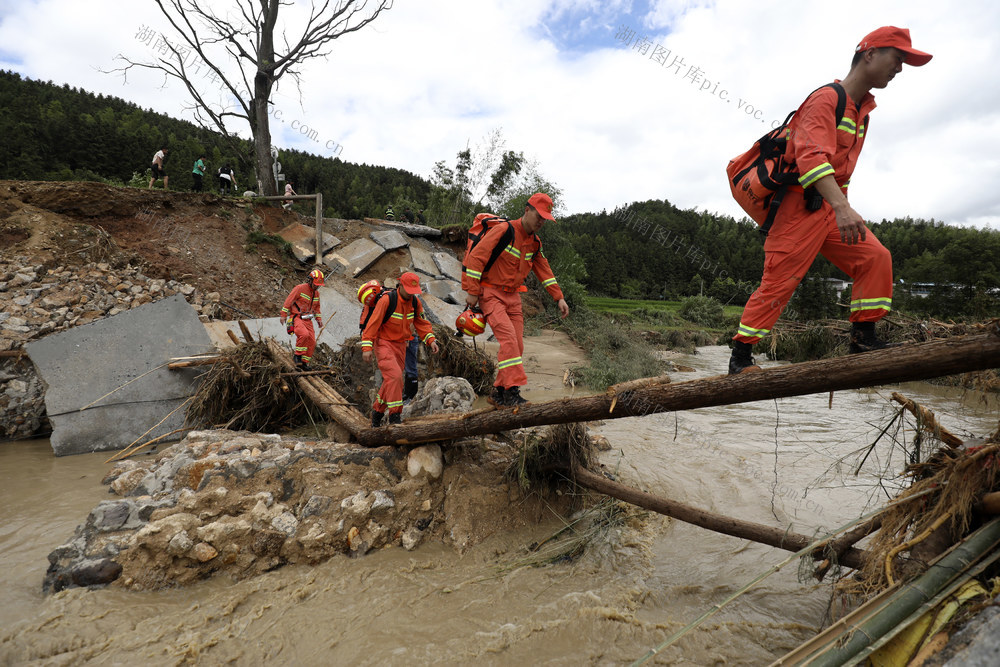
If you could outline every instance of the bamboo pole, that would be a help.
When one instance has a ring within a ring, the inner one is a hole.
[[[814,538],[785,530],[713,513],[681,503],[649,494],[620,484],[580,466],[575,466],[573,476],[577,484],[598,492],[638,506],[709,530],[760,543],[788,551],[797,552],[814,543]],[[855,570],[862,567],[866,553],[853,547],[847,547],[838,562]]]
[[[230,329],[226,328],[226,333],[233,343],[233,344],[237,346],[241,345],[241,342],[234,332]]]
[[[467,419],[457,416],[453,420],[429,424],[402,424],[367,430],[359,435],[360,444],[370,447],[440,441],[539,425],[591,421],[764,400],[829,391],[849,389],[937,377],[971,371],[1000,367],[1000,335],[995,324],[989,333],[955,337],[859,354],[770,368],[758,373],[721,376],[632,390],[624,396],[595,395],[526,405],[513,410],[499,410]],[[613,400],[617,403],[614,413],[608,414]]]
[[[172,370],[191,367],[216,364],[226,360],[226,357],[222,356],[218,356],[214,357],[206,357],[198,359],[192,359],[184,361],[172,361],[167,364],[167,368]]]

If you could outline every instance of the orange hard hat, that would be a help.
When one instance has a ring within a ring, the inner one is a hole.
[[[309,278],[315,285],[319,286],[323,286],[325,282],[324,274],[319,269],[313,269],[309,274]]]
[[[364,305],[368,305],[369,300],[373,298],[378,293],[381,288],[381,284],[377,279],[372,279],[360,286],[357,292],[357,297],[359,302]]]
[[[456,328],[461,333],[473,337],[484,333],[486,324],[485,317],[481,311],[469,308],[459,314],[456,320]]]

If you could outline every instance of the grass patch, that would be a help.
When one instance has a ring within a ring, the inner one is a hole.
[[[257,252],[257,246],[261,243],[269,243],[275,246],[282,254],[291,259],[295,258],[292,245],[281,237],[275,234],[270,234],[259,231],[252,231],[247,234],[245,246],[244,247],[247,252]]]

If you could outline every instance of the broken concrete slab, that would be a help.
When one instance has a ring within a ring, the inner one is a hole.
[[[445,252],[435,252],[432,256],[435,263],[438,269],[438,274],[454,281],[461,282],[462,274],[462,263],[450,254]]]
[[[370,233],[370,238],[387,251],[390,251],[409,246],[410,242],[408,238],[403,234],[394,230],[388,230],[386,231],[378,231]]]
[[[280,237],[291,244],[293,253],[300,262],[307,263],[315,259],[315,229],[303,225],[299,223],[292,223],[278,232]],[[341,244],[340,239],[330,234],[322,232],[321,249],[323,254]]]
[[[362,307],[355,298],[345,295],[330,287],[321,287],[319,291],[321,307],[325,325],[321,333],[314,323],[315,331],[321,334],[316,343],[324,343],[330,346],[334,351],[338,350],[347,338],[358,335],[358,324]],[[254,339],[259,340],[270,337],[282,344],[294,345],[294,336],[288,334],[285,326],[281,324],[279,317],[275,317],[243,320]],[[214,345],[219,348],[232,347],[233,343],[225,330],[230,329],[242,342],[244,339],[237,321],[216,321],[207,323],[205,327]]]
[[[431,277],[435,277],[439,275],[439,271],[430,251],[416,245],[411,244],[409,249],[414,270]]]
[[[444,301],[450,301],[451,294],[457,290],[461,291],[461,284],[452,280],[431,280],[426,282],[426,291],[431,294]]]
[[[372,224],[376,224],[385,227],[394,228],[411,237],[440,238],[442,235],[442,230],[424,225],[413,224],[402,222],[387,221],[382,219],[370,218],[365,217],[362,221]]]
[[[335,274],[344,273],[352,277],[356,277],[365,271],[381,258],[387,251],[372,240],[366,239],[358,239],[337,252],[327,254],[323,258],[323,263]]]
[[[196,378],[201,369],[168,370],[165,365],[170,358],[196,355],[213,351],[210,339],[194,308],[179,294],[95,322],[45,337],[25,347],[48,387],[45,396],[46,411],[53,426],[50,442],[57,456],[121,449],[135,442],[152,439],[183,427],[185,415],[182,405],[197,389]]]

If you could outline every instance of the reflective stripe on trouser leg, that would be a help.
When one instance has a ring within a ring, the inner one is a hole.
[[[294,330],[296,337],[295,354],[300,355],[304,361],[308,363],[310,361],[316,346],[315,334],[311,320],[304,320],[299,317],[295,317],[294,322]]]
[[[403,377],[403,368],[406,349],[406,342],[393,342],[380,339],[375,342],[375,355],[383,380],[372,409],[381,412],[398,413],[402,411]]]
[[[864,241],[849,246],[840,241],[839,231],[834,221],[820,252],[832,263],[852,278],[850,322],[878,321],[891,311],[893,287],[892,259],[891,254],[869,229]]]
[[[523,352],[523,318],[520,295],[516,293],[509,293],[489,287],[485,287],[480,299],[480,306],[484,313],[487,321],[499,343],[497,379],[493,385],[506,388],[525,385],[527,381],[521,360]]]

